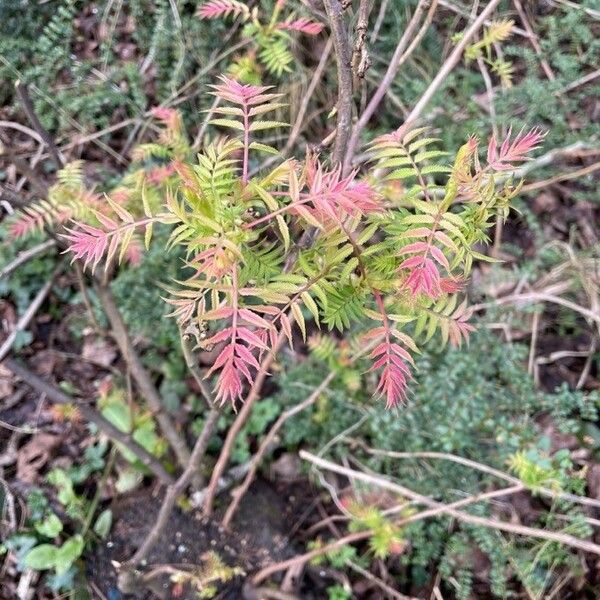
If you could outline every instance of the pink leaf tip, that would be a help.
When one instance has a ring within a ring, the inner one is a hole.
[[[235,16],[242,14],[248,14],[249,10],[247,6],[241,2],[234,0],[211,0],[199,8],[198,13],[199,16],[204,19],[212,19],[229,16],[231,13]]]
[[[546,134],[537,128],[535,128],[526,133],[522,129],[511,142],[511,130],[508,134],[498,150],[498,143],[494,135],[488,143],[487,158],[490,168],[496,171],[501,171],[510,170],[515,167],[512,163],[530,160],[528,154],[539,146]]]
[[[370,357],[375,360],[369,371],[377,371],[382,368],[376,392],[380,396],[385,397],[386,401],[386,408],[390,409],[398,406],[406,402],[408,382],[412,377],[407,362],[413,362],[408,352],[398,344],[387,340],[380,344],[371,352]]]
[[[309,35],[318,35],[324,28],[323,24],[304,18],[299,18],[299,19],[282,23],[277,26],[278,29],[284,30],[297,31]]]

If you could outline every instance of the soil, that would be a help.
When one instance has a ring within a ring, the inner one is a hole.
[[[165,532],[148,558],[145,570],[164,564],[179,566],[200,565],[205,552],[214,551],[229,566],[242,568],[245,573],[251,573],[268,564],[289,558],[303,549],[288,536],[315,494],[307,480],[294,483],[274,482],[258,479],[251,487],[242,502],[229,532],[217,525],[224,506],[217,510],[214,519],[203,518],[197,510],[184,511],[178,508],[173,511]],[[197,593],[188,587],[175,591],[167,576],[158,578],[150,590],[141,591],[133,595],[122,595],[117,588],[117,564],[129,558],[141,543],[156,519],[161,499],[146,489],[122,498],[112,506],[115,522],[108,539],[96,547],[86,560],[88,580],[109,600],[129,598],[139,600],[178,598],[184,600],[197,600]],[[228,583],[220,586],[217,597],[221,600],[241,600],[246,577],[239,576]],[[312,598],[310,594],[302,597]]]

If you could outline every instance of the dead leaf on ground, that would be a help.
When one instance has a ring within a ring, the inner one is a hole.
[[[7,368],[0,364],[0,400],[3,400],[7,398],[12,394],[14,390],[13,385],[13,375]]]
[[[61,437],[59,436],[46,433],[39,433],[30,438],[32,439],[19,449],[17,459],[17,478],[27,483],[35,483],[39,476],[39,472],[46,464],[51,457],[53,449],[57,447],[61,442]]]
[[[106,367],[111,365],[117,356],[117,352],[115,346],[104,340],[96,338],[90,338],[83,343],[82,354],[83,358],[92,362]]]

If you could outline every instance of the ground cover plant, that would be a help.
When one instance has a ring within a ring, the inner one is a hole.
[[[46,7],[3,6],[2,72],[8,81],[0,123],[1,156],[3,339],[0,350],[3,595],[8,597],[349,598],[592,597],[598,574],[598,363],[599,310],[597,172],[597,6],[557,1],[534,7],[516,0],[467,5],[437,0],[408,3],[325,0],[319,3],[212,1],[61,4],[46,25]]]

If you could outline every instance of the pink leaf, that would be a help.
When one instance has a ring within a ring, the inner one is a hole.
[[[247,328],[242,327],[237,330],[237,336],[238,336],[249,344],[249,345],[267,350],[268,348],[256,334]]]
[[[441,278],[437,268],[431,259],[425,258],[422,263],[411,271],[405,282],[405,286],[410,290],[413,296],[417,296],[418,294],[422,293],[433,299],[437,298],[441,293],[440,282]]]
[[[239,316],[248,323],[257,327],[262,328],[268,329],[273,327],[273,325],[260,316],[245,308],[239,309]]]
[[[324,29],[324,25],[320,23],[312,21],[306,18],[300,18],[293,21],[278,24],[278,29],[286,30],[299,31],[308,35],[317,35]]]
[[[377,338],[381,333],[387,338],[371,352],[370,357],[377,358],[369,370],[374,371],[381,371],[376,393],[386,398],[386,408],[393,408],[406,401],[407,392],[407,381],[412,378],[407,362],[413,364],[413,360],[409,353],[397,343],[393,343],[389,340],[390,330],[385,326],[372,329],[362,336],[367,339]]]
[[[528,153],[539,147],[539,145],[545,136],[539,129],[535,128],[526,133],[522,129],[511,142],[511,130],[503,141],[499,151],[497,149],[497,142],[493,136],[488,145],[488,163],[493,170],[499,171],[510,170],[515,167],[512,163],[525,161],[530,159]]]
[[[248,12],[248,8],[241,3],[234,0],[212,0],[200,7],[198,13],[201,18],[214,19],[232,14],[237,17],[239,14]]]
[[[429,249],[430,252],[433,257],[439,264],[443,266],[448,270],[450,269],[449,263],[446,257],[440,249],[435,246],[431,245]]]
[[[420,242],[416,242],[408,244],[400,249],[399,255],[420,253],[427,252],[429,248],[429,243],[421,241]]]

